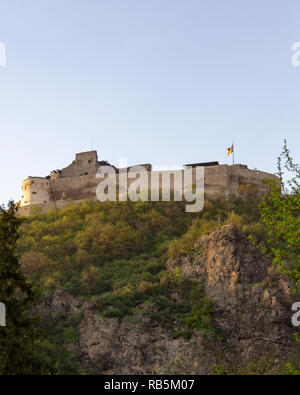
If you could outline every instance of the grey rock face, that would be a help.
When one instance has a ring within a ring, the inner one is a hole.
[[[76,299],[65,290],[57,290],[42,300],[39,309],[43,317],[48,317],[55,323],[61,316],[70,317],[78,311],[82,311],[82,319],[77,328],[78,334],[78,341],[75,347],[79,354],[82,366],[87,366],[90,362],[99,367],[99,373],[114,374],[209,374],[210,368],[220,353],[231,359],[239,360],[246,363],[259,354],[271,352],[277,359],[295,352],[295,343],[292,335],[296,330],[291,325],[291,305],[298,298],[292,291],[290,284],[275,272],[273,267],[249,241],[232,226],[225,226],[198,240],[195,246],[196,253],[191,257],[183,256],[167,262],[166,266],[169,271],[179,266],[185,276],[203,283],[206,295],[213,301],[214,307],[213,319],[222,336],[220,341],[214,334],[207,334],[194,330],[192,337],[188,340],[181,337],[176,338],[157,322],[151,319],[150,312],[156,306],[150,306],[147,313],[143,305],[137,319],[101,318],[97,311],[83,299]]]

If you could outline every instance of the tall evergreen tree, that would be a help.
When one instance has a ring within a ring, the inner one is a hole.
[[[38,318],[30,316],[29,312],[37,302],[39,295],[26,280],[22,273],[16,252],[16,246],[19,235],[19,230],[22,220],[17,215],[17,206],[11,201],[8,206],[7,210],[0,206],[0,302],[4,304],[6,308],[6,326],[0,326],[0,374],[51,374],[52,370],[48,363],[35,350],[35,343],[42,338],[42,332],[39,326]]]

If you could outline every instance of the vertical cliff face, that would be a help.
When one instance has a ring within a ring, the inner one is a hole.
[[[212,300],[214,305],[213,320],[219,336],[194,330],[190,339],[175,336],[162,325],[151,318],[151,313],[157,309],[155,305],[138,307],[136,317],[123,319],[111,318],[105,319],[99,316],[97,311],[84,300],[77,300],[63,290],[57,290],[39,303],[43,317],[49,317],[58,327],[63,324],[58,317],[69,317],[81,310],[83,318],[76,328],[79,340],[72,346],[78,353],[80,362],[84,367],[93,362],[99,372],[119,374],[174,373],[208,374],[213,363],[221,356],[230,360],[235,360],[241,365],[246,364],[253,359],[270,352],[278,360],[295,353],[295,344],[292,334],[297,331],[291,325],[291,305],[296,299],[288,282],[281,277],[255,247],[233,226],[226,226],[200,239],[195,246],[196,253],[190,257],[184,256],[166,263],[167,269],[171,271],[179,267],[184,275],[202,283],[205,289],[206,296]]]
[[[297,299],[297,295],[292,292],[292,288],[288,281],[278,274],[275,268],[245,236],[239,233],[236,227],[228,225],[202,238],[197,244],[198,252],[192,259],[186,258],[167,262],[169,269],[180,266],[185,275],[203,282],[206,295],[213,300],[215,309],[214,317],[216,325],[224,333],[224,344],[225,350],[235,350],[243,360],[248,360],[260,352],[265,351],[280,355],[286,355],[293,350],[295,344],[293,336],[297,329],[291,326],[291,306]]]

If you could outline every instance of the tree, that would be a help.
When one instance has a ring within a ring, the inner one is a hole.
[[[35,350],[35,346],[42,337],[42,332],[40,328],[38,318],[30,316],[29,312],[38,301],[39,294],[26,280],[21,270],[21,266],[16,255],[16,246],[19,235],[19,230],[22,220],[17,215],[17,207],[11,200],[6,211],[3,207],[0,207],[0,301],[6,306],[6,327],[0,327],[0,374],[51,374],[53,371],[48,361]]]
[[[270,188],[270,194],[264,198],[259,206],[262,221],[265,225],[267,230],[266,246],[265,250],[269,252],[273,259],[273,263],[277,265],[280,270],[291,278],[295,286],[296,291],[300,286],[300,190],[300,166],[294,162],[291,156],[285,139],[283,149],[278,159],[277,168],[278,166],[278,174],[280,181],[280,186],[274,181],[269,182]],[[291,174],[291,178],[284,182],[284,169]]]

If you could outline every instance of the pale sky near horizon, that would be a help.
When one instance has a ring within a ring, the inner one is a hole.
[[[100,158],[117,165],[120,158],[127,157],[129,165],[148,162],[159,166],[172,167],[186,163],[217,160],[221,163],[232,163],[226,151],[234,138],[236,163],[242,163],[269,172],[276,171],[276,161],[286,137],[294,159],[299,163],[300,151],[300,68],[292,65],[292,44],[300,41],[300,0],[201,0],[0,0],[0,41],[6,45],[6,67],[0,67],[0,159],[3,180],[0,189],[0,205],[12,198],[16,201],[20,199],[21,182],[29,175],[46,176],[51,170],[64,167],[72,161],[76,152],[91,150],[91,140]]]

